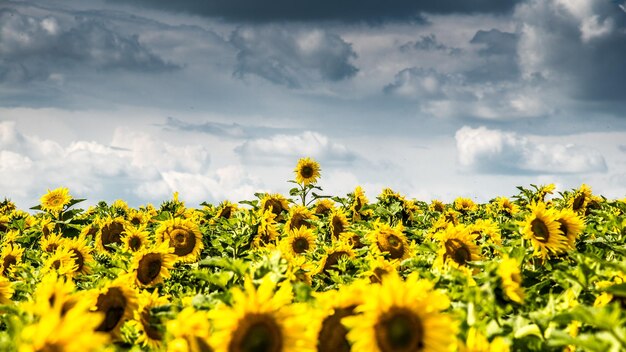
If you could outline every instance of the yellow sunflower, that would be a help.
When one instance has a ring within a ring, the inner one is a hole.
[[[384,276],[392,272],[396,272],[399,262],[398,260],[387,260],[384,256],[377,254],[368,253],[366,259],[369,269],[362,274],[369,279],[370,283],[381,283]]]
[[[122,325],[128,320],[133,319],[134,311],[138,308],[137,295],[136,291],[132,288],[126,277],[121,277],[109,283],[102,288],[98,290],[94,305],[91,309],[105,317],[97,327],[96,331],[107,333],[115,340],[119,338]]]
[[[333,200],[326,198],[321,198],[316,201],[315,206],[314,213],[317,215],[323,215],[321,216],[327,215],[332,211],[335,209],[335,204]]]
[[[150,242],[148,238],[149,234],[146,230],[146,225],[140,225],[136,226],[126,226],[123,235],[121,239],[123,244],[123,248],[127,251],[132,252],[137,252],[144,248],[149,246]]]
[[[5,198],[4,200],[0,202],[0,215],[5,215],[10,213],[15,210],[16,210],[16,206],[14,202],[13,202],[9,199]]]
[[[193,220],[189,219],[174,218],[162,222],[155,232],[157,243],[169,242],[169,246],[174,248],[174,253],[178,258],[179,261],[188,263],[197,261],[199,255],[204,247],[202,240],[202,235],[198,226]]]
[[[141,210],[131,209],[129,209],[128,214],[127,212],[126,218],[128,222],[135,226],[138,226],[147,224],[150,220],[152,216],[146,212]]]
[[[478,219],[475,223],[468,226],[470,233],[475,234],[479,237],[478,238],[486,241],[490,241],[498,245],[501,245],[502,240],[499,226],[496,222],[490,219]]]
[[[388,253],[391,259],[396,259],[403,260],[408,258],[412,255],[413,251],[404,232],[403,234],[404,228],[401,223],[395,227],[391,227],[390,225],[376,221],[374,224],[374,229],[367,234],[367,238],[371,244],[371,249],[376,253]]]
[[[296,182],[304,185],[315,184],[320,176],[321,169],[319,163],[312,159],[308,157],[299,159],[298,163],[294,171],[296,175]]]
[[[61,276],[67,275],[72,276],[76,273],[78,266],[75,261],[73,254],[74,254],[70,249],[64,246],[60,246],[44,261],[43,266],[42,272],[46,274],[49,273],[54,272]]]
[[[434,212],[438,212],[443,213],[445,210],[445,205],[442,201],[435,199],[433,199],[430,204],[429,206],[429,210]]]
[[[342,209],[335,209],[330,213],[329,220],[330,233],[333,240],[337,240],[340,238],[341,234],[345,232],[349,225],[347,217],[345,213]]]
[[[154,290],[151,294],[147,291],[142,291],[139,296],[138,309],[134,311],[134,322],[139,331],[139,335],[137,339],[137,343],[152,350],[158,350],[162,348],[164,337],[164,330],[159,317],[155,316],[152,310],[155,308],[161,307],[169,304],[169,298],[166,296],[159,296],[158,290]]]
[[[0,252],[0,273],[5,276],[12,274],[16,266],[22,262],[22,258],[24,250],[17,244],[4,244],[2,249]]]
[[[278,231],[276,227],[276,214],[270,209],[262,212],[261,214],[259,223],[257,229],[257,233],[252,243],[254,247],[263,247],[270,244],[275,242],[278,236]]]
[[[473,201],[469,198],[468,198],[459,197],[454,200],[454,209],[464,214],[471,211],[475,211],[477,208],[477,206],[474,201]]]
[[[207,311],[197,311],[192,307],[186,307],[178,313],[175,319],[168,321],[166,325],[168,334],[172,337],[168,344],[169,350],[184,352],[206,352],[213,351],[210,345],[211,327]]]
[[[51,314],[55,314],[62,317],[79,301],[79,296],[74,294],[75,286],[72,280],[58,275],[54,272],[49,272],[43,276],[40,282],[35,289],[33,296],[33,300],[25,304],[26,311],[38,316],[43,316]]]
[[[19,352],[61,351],[68,352],[100,351],[109,342],[109,338],[107,334],[95,330],[101,323],[104,318],[103,314],[88,314],[90,302],[88,301],[79,300],[74,306],[67,310],[64,315],[54,314],[46,314],[40,317],[36,323],[27,326],[22,330],[19,348]]]
[[[313,230],[303,226],[299,228],[288,232],[288,236],[281,241],[281,250],[288,255],[292,256],[296,256],[315,251],[316,246],[315,241],[315,236]]]
[[[521,286],[522,282],[522,278],[518,261],[514,258],[509,258],[508,256],[504,256],[498,266],[497,273],[501,281],[502,288],[505,294],[511,301],[522,304],[524,299],[524,292]]]
[[[285,275],[290,282],[299,282],[304,283],[308,285],[312,285],[312,279],[311,275],[316,269],[315,265],[308,260],[305,256],[297,256],[285,255],[284,257],[287,261],[287,270]]]
[[[236,212],[238,208],[237,204],[231,202],[226,200],[221,204],[219,206],[216,215],[217,219],[218,218],[230,219],[232,215]]]
[[[572,210],[568,208],[566,208],[557,212],[556,219],[559,224],[559,229],[566,237],[570,248],[575,248],[576,241],[579,235],[584,227],[584,223],[583,219]]]
[[[54,252],[57,248],[63,244],[64,240],[61,233],[50,233],[50,235],[48,236],[44,236],[40,238],[40,247],[42,251],[49,253]]]
[[[481,258],[480,249],[476,242],[477,235],[470,233],[469,228],[462,224],[454,226],[450,225],[441,233],[440,242],[440,247],[438,253],[437,263],[439,266],[448,265],[458,268],[465,267],[468,262],[479,260]]]
[[[590,187],[586,184],[582,184],[579,189],[576,190],[573,195],[569,198],[568,203],[571,209],[575,212],[584,212],[588,204],[592,197],[592,191]]]
[[[320,261],[316,272],[319,274],[328,274],[329,270],[337,270],[336,266],[341,258],[347,259],[356,257],[352,247],[352,246],[345,242],[340,241],[336,241],[330,246],[323,249],[325,253]]]
[[[522,231],[524,238],[530,240],[534,248],[535,255],[545,258],[553,254],[560,254],[566,252],[569,248],[569,244],[567,238],[560,229],[560,224],[557,220],[557,216],[555,210],[551,208],[547,209],[545,203],[535,203],[530,206],[530,212],[522,223]]]
[[[499,336],[495,337],[490,343],[488,340],[476,327],[472,326],[468,330],[465,344],[460,343],[459,350],[461,352],[509,352],[510,348],[509,344],[507,343],[505,339]]]
[[[282,221],[283,219],[281,213],[289,210],[289,205],[288,201],[285,197],[280,194],[276,193],[277,194],[266,194],[261,200],[260,206],[263,212],[270,210],[274,214],[276,215],[276,221]]]
[[[495,199],[495,203],[497,207],[498,212],[502,213],[508,216],[512,216],[516,214],[519,210],[519,207],[515,204],[510,201],[507,197],[498,197]]]
[[[68,189],[64,187],[60,187],[52,191],[50,190],[44,195],[40,199],[41,209],[50,213],[56,214],[62,211],[67,204],[71,201],[72,197],[69,193]]]
[[[363,190],[360,186],[357,186],[354,191],[352,195],[353,195],[353,200],[351,205],[350,210],[352,214],[352,220],[357,221],[366,218],[372,214],[372,210],[364,210],[363,207],[367,205],[369,201],[365,194]]]
[[[289,211],[289,218],[285,224],[285,228],[290,231],[299,228],[303,226],[309,228],[313,227],[312,221],[317,219],[313,214],[314,213],[305,206],[298,205],[293,207]]]
[[[339,238],[339,241],[347,243],[354,249],[359,249],[367,246],[364,242],[363,244],[362,236],[356,233],[352,232],[342,232]]]
[[[367,286],[361,283],[354,283],[348,286],[342,286],[337,290],[332,290],[318,293],[314,293],[316,307],[311,324],[317,338],[317,352],[349,352],[351,349],[351,345],[347,338],[348,329],[341,323],[343,318],[355,315],[355,308],[364,303],[364,297],[367,293]]]
[[[176,261],[177,257],[174,253],[174,248],[171,248],[167,242],[164,242],[151,248],[145,248],[135,253],[132,264],[130,269],[133,274],[134,280],[137,286],[142,287],[150,287],[163,282],[163,279],[170,277],[169,269],[173,268]]]
[[[11,304],[12,302],[11,298],[12,298],[14,292],[11,281],[6,278],[2,276],[0,276],[0,304],[5,305]]]
[[[444,293],[434,290],[434,284],[428,280],[418,279],[417,274],[412,274],[404,281],[395,273],[387,276],[381,285],[372,285],[364,296],[365,302],[356,308],[355,312],[361,314],[344,318],[342,322],[349,328],[348,339],[353,345],[353,350],[367,352],[420,351],[432,352],[445,351],[453,351],[457,344],[458,323],[449,315],[442,312],[450,307],[450,300]]]
[[[232,291],[233,303],[232,308],[225,305],[219,305],[209,313],[215,328],[211,341],[217,352],[254,352],[258,351],[279,352],[314,351],[314,340],[307,320],[300,310],[301,306],[296,306],[291,303],[293,295],[291,285],[287,283],[282,284],[275,293],[275,283],[266,275],[257,290],[250,279],[245,280],[245,291],[236,288]]]
[[[110,245],[122,245],[122,235],[128,222],[122,217],[109,218],[111,217],[99,221],[100,225],[95,239],[96,247],[101,254],[110,254],[114,249]]]
[[[73,239],[65,239],[62,245],[69,249],[75,262],[77,266],[76,273],[83,274],[87,274],[91,273],[91,268],[89,267],[95,263],[94,259],[92,255],[92,248],[89,244],[88,240],[84,236],[80,236]]]

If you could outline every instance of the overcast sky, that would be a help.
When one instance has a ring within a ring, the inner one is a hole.
[[[307,155],[321,162],[321,185],[327,194],[344,195],[360,184],[372,200],[385,186],[422,201],[437,198],[448,201],[462,195],[484,202],[495,196],[516,194],[518,185],[556,183],[558,191],[577,187],[583,182],[610,198],[626,197],[626,3],[609,0],[494,0],[356,1],[161,0],[53,1],[0,1],[0,197],[7,196],[24,208],[35,205],[48,188],[67,186],[75,197],[110,201],[121,198],[135,206],[169,199],[175,190],[192,207],[203,201],[251,199],[256,191],[287,192],[298,159]]]

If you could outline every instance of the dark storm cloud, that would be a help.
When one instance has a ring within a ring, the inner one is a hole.
[[[387,94],[393,94],[410,98],[431,99],[439,99],[446,98],[446,94],[444,90],[444,86],[455,80],[451,76],[439,72],[433,69],[428,69],[412,67],[403,70],[397,73],[394,78],[394,82],[387,85],[383,88],[383,92]]]
[[[520,73],[517,57],[517,49],[519,37],[516,33],[503,32],[497,29],[492,29],[488,31],[484,30],[479,30],[470,41],[470,43],[479,47],[478,52],[480,57],[479,64],[475,67],[465,72],[465,76],[471,81],[482,82],[489,82],[505,80],[515,80],[519,79]]]
[[[232,0],[228,1],[212,0],[205,1],[187,0],[140,0],[133,3],[167,11],[183,12],[210,17],[222,18],[231,21],[239,21],[261,23],[276,21],[337,21],[356,22],[363,21],[373,23],[377,23],[390,20],[422,20],[420,13],[424,12],[440,14],[457,13],[509,13],[520,0],[475,0],[469,1],[447,0],[430,0],[426,1],[404,0],[389,2],[374,0],[314,1],[275,0],[271,1],[245,0]],[[128,1],[116,0],[108,0],[117,3],[125,3]]]
[[[349,43],[347,43],[338,35],[321,30],[311,30],[274,25],[251,28],[239,28],[231,34],[230,42],[238,51],[234,76],[242,78],[250,74],[264,78],[276,84],[294,88],[306,86],[309,82],[318,80],[327,81],[338,81],[352,77],[357,73],[358,69],[350,63],[351,59],[356,58],[356,54]]]
[[[555,83],[575,99],[620,102],[619,108],[622,112],[626,101],[626,28],[626,13],[613,1],[596,1],[589,4],[588,8],[581,8],[571,4],[552,1],[532,1],[519,7],[515,18],[524,23],[521,42],[520,55],[527,57],[525,68],[528,74],[539,75]]]
[[[84,68],[103,70],[123,70],[149,72],[169,71],[179,67],[162,59],[140,43],[137,36],[117,33],[109,28],[102,22],[96,20],[77,17],[68,20],[49,15],[41,17],[26,15],[12,9],[1,9],[0,14],[0,82],[25,83],[33,81],[43,81],[60,77],[58,74]]]
[[[280,133],[284,134],[293,133],[300,130],[285,128],[275,128],[248,124],[245,126],[238,123],[224,123],[212,121],[207,121],[199,123],[193,123],[185,121],[172,117],[167,117],[165,123],[161,125],[163,128],[182,131],[204,133],[214,135],[219,137],[237,139],[245,139],[261,137]]]

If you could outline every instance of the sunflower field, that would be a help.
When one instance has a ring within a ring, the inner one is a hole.
[[[0,203],[0,351],[41,352],[81,351],[227,351],[231,352],[328,351],[626,351],[626,199],[612,200],[593,194],[589,186],[557,192],[554,185],[519,187],[514,197],[498,197],[482,205],[462,196],[451,202],[412,200],[387,188],[370,200],[360,187],[345,196],[327,196],[318,185],[322,170],[316,161],[305,157],[298,162],[290,194],[255,194],[250,200],[188,207],[176,195],[156,207],[151,204],[132,209],[122,200],[80,209],[81,199],[74,199],[67,188],[51,189],[41,197],[40,204],[24,212],[7,199]]]

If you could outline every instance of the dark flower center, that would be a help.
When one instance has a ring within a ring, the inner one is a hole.
[[[465,265],[469,261],[471,261],[471,252],[469,248],[462,240],[453,238],[446,241],[445,244],[446,253],[445,256],[450,258],[458,264],[461,265]]]
[[[95,331],[110,332],[115,329],[121,321],[124,314],[127,303],[127,300],[120,288],[114,287],[109,288],[105,294],[99,294],[96,305],[97,307],[97,311],[104,313],[105,317],[102,323],[98,327]]]
[[[343,308],[335,308],[334,313],[324,319],[317,340],[317,351],[322,352],[350,352],[350,344],[346,337],[348,330],[341,323],[341,319],[348,316],[354,315],[355,305]]]
[[[180,228],[176,228],[170,232],[169,236],[171,241],[169,244],[175,248],[174,253],[178,256],[184,256],[192,252],[195,247],[196,243],[196,239],[194,233],[185,229]]]
[[[138,266],[137,277],[138,281],[145,285],[149,285],[154,280],[158,277],[162,266],[162,261],[161,254],[157,253],[148,253],[142,257],[139,261]]]
[[[298,254],[300,254],[306,252],[309,248],[309,243],[307,239],[302,237],[299,237],[294,240],[292,244],[293,251]]]
[[[543,243],[547,243],[548,242],[550,237],[549,230],[546,225],[543,221],[537,218],[535,218],[531,223],[531,229],[533,233],[536,240]]]
[[[272,316],[265,314],[259,314],[251,313],[246,315],[239,321],[239,325],[232,335],[228,348],[228,352],[278,352],[282,351],[283,345],[283,337],[280,327]]]
[[[375,333],[377,345],[382,352],[403,351],[418,351],[423,349],[424,327],[419,317],[414,313],[406,308],[392,307],[389,311],[383,314],[375,326]]]
[[[113,244],[120,244],[122,243],[121,239],[121,235],[124,230],[123,224],[115,221],[102,227],[101,232],[101,240],[102,244],[106,251],[110,252],[113,250],[107,246]]]

